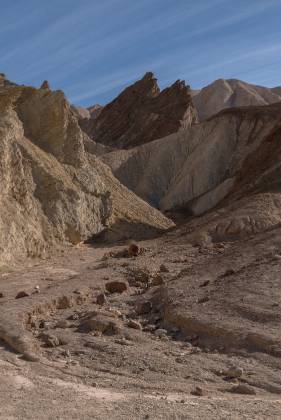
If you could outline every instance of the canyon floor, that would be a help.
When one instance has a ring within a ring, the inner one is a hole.
[[[0,349],[0,389],[1,419],[150,419],[279,419],[281,410],[281,385],[280,364],[281,348],[280,323],[281,291],[280,285],[281,261],[281,227],[241,241],[192,245],[188,240],[187,230],[184,225],[158,238],[140,242],[141,254],[135,257],[126,256],[127,243],[111,245],[84,244],[65,250],[55,257],[13,269],[5,266],[0,273],[0,332],[3,339]],[[39,357],[31,362],[12,349],[20,336],[26,339],[30,347]],[[18,292],[25,292],[27,296],[15,299]]]

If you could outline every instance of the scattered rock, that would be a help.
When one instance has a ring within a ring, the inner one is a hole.
[[[162,337],[167,335],[167,330],[163,329],[156,329],[154,333],[156,336],[162,338]]]
[[[198,396],[203,396],[204,394],[204,392],[202,388],[198,386],[196,386],[194,390],[191,391],[191,395]]]
[[[110,293],[122,293],[128,289],[128,286],[126,282],[122,281],[115,280],[115,281],[108,282],[105,286],[107,291]]]
[[[164,284],[164,282],[163,277],[159,274],[155,274],[157,275],[154,275],[151,282],[152,286],[159,286],[163,284]]]
[[[239,367],[235,366],[231,366],[228,370],[224,372],[224,375],[228,378],[240,378],[243,374],[243,369]]]
[[[149,282],[151,277],[151,274],[148,269],[144,268],[136,267],[134,267],[130,269],[128,273],[129,280],[129,284],[133,286],[135,286],[138,284],[146,284],[146,286]]]
[[[92,317],[83,321],[80,325],[81,329],[87,331],[85,332],[97,331],[101,333],[114,334],[118,333],[120,330],[120,324],[115,320],[109,317],[107,317],[102,315],[98,315],[93,317]]]
[[[101,306],[105,304],[107,300],[105,294],[103,293],[99,293],[101,294],[97,295],[96,299],[96,303],[99,305],[101,305]]]
[[[26,297],[30,296],[30,294],[24,291],[20,291],[20,293],[19,291],[15,297],[15,299],[23,298]]]
[[[139,330],[142,330],[142,324],[141,326],[140,322],[136,321],[137,320],[130,319],[127,324],[128,327],[131,328]]]
[[[152,303],[148,301],[142,301],[137,303],[135,310],[138,315],[142,315],[147,314],[152,310]]]
[[[52,334],[43,333],[38,336],[42,339],[47,347],[55,347],[60,345],[60,341],[58,337]]]
[[[244,384],[240,384],[235,386],[234,386],[227,391],[229,392],[238,394],[251,395],[256,395],[256,391],[251,387],[248,385]]]

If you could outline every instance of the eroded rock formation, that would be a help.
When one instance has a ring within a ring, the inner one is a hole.
[[[191,99],[189,87],[182,81],[177,81],[170,87],[160,91],[157,81],[152,73],[146,73],[143,78],[127,88],[113,101],[104,107],[96,118],[87,119],[80,122],[82,128],[95,141],[114,148],[129,148],[143,144],[177,131],[181,128],[185,128],[191,125],[197,121],[197,115]]]
[[[115,151],[103,156],[104,161],[111,167],[116,177],[129,188],[150,203],[164,211],[182,211],[187,215],[202,215],[222,202],[225,207],[223,219],[219,213],[212,230],[221,236],[225,233],[232,235],[254,232],[268,228],[281,222],[280,149],[281,103],[268,106],[241,108],[225,110],[207,121],[164,138],[130,150]]]
[[[85,151],[85,145],[94,143],[81,130],[68,102],[61,91],[54,92],[29,87],[9,86],[0,91],[0,192],[1,196],[0,209],[0,261],[10,261],[16,258],[31,256],[41,256],[60,245],[68,243],[77,243],[95,234],[103,232],[111,238],[143,236],[169,227],[173,224],[158,212],[130,192],[116,180],[107,166]]]

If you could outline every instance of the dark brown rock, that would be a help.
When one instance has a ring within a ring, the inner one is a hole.
[[[139,255],[140,253],[140,248],[137,244],[133,243],[129,245],[128,251],[129,257],[135,257]]]
[[[191,395],[198,396],[203,396],[204,394],[204,392],[202,388],[198,386],[196,386],[194,390],[191,391]]]
[[[122,293],[128,289],[128,286],[126,282],[122,281],[114,280],[116,281],[111,281],[107,283],[106,284],[105,286],[107,291],[110,293]]]
[[[147,72],[143,78],[127,88],[114,100],[102,109],[97,118],[93,119],[83,120],[80,122],[81,126],[91,138],[96,141],[115,148],[129,148],[146,143],[165,136],[177,131],[182,127],[190,126],[192,123],[197,122],[197,113],[193,105],[190,93],[190,87],[186,86],[184,81],[177,80],[172,86],[160,91],[157,81],[153,73]]]
[[[19,291],[15,297],[15,299],[23,298],[26,297],[30,296],[29,293],[28,293],[24,291],[20,291],[20,293]]]
[[[103,305],[106,303],[106,297],[104,293],[100,293],[98,296],[97,294],[96,301],[97,304],[102,306]]]

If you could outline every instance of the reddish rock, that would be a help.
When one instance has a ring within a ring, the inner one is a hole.
[[[122,281],[114,280],[116,281],[113,281],[107,282],[105,286],[107,291],[110,293],[122,293],[128,289],[128,286],[126,282]]]
[[[129,245],[128,251],[129,257],[135,257],[139,255],[140,253],[140,248],[137,244],[133,243]]]

